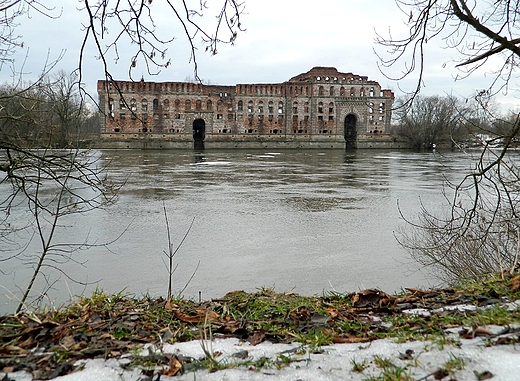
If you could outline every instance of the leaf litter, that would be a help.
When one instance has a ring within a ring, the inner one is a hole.
[[[455,328],[459,339],[484,337],[488,346],[520,344],[520,275],[503,279],[498,276],[482,282],[471,282],[458,287],[427,290],[409,288],[397,295],[390,295],[378,289],[369,289],[347,294],[331,293],[317,297],[302,296],[291,292],[278,293],[270,289],[262,289],[255,293],[239,291],[230,292],[221,298],[200,302],[185,299],[137,298],[121,294],[111,295],[100,291],[53,311],[28,312],[17,315],[0,316],[0,371],[6,375],[2,381],[9,381],[7,374],[25,370],[35,379],[53,379],[82,369],[85,363],[78,360],[120,358],[126,355],[130,360],[126,367],[139,368],[144,377],[174,376],[202,368],[210,371],[239,366],[254,368],[282,367],[298,360],[289,353],[280,355],[278,361],[256,360],[253,364],[245,350],[233,356],[235,362],[216,361],[221,354],[204,347],[204,357],[195,359],[181,354],[163,354],[152,351],[150,345],[159,348],[163,345],[198,340],[202,343],[209,343],[216,338],[231,338],[255,346],[266,341],[272,343],[301,343],[300,350],[319,354],[322,347],[331,344],[360,344],[388,338],[401,342],[416,340],[431,340],[440,344],[456,344],[458,338],[450,334]],[[441,368],[430,374],[436,379],[443,379],[452,373]],[[491,378],[490,373],[484,370],[476,377],[480,379]],[[415,356],[405,353],[399,358],[412,360]],[[489,330],[488,325],[501,326],[499,331]]]

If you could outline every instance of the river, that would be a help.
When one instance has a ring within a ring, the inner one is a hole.
[[[116,182],[125,182],[117,203],[109,208],[78,216],[63,229],[58,239],[63,242],[87,240],[98,245],[122,236],[107,247],[98,246],[73,254],[76,261],[59,265],[69,277],[90,284],[85,287],[47,268],[51,283],[56,278],[45,302],[59,305],[73,295],[88,294],[97,288],[113,293],[124,292],[140,297],[148,293],[154,297],[167,294],[168,274],[165,264],[168,241],[163,205],[167,212],[173,243],[178,245],[193,220],[193,226],[174,258],[177,267],[173,279],[173,292],[178,293],[188,284],[183,293],[184,297],[208,299],[220,297],[232,290],[254,291],[265,286],[280,292],[291,291],[306,295],[315,295],[330,291],[351,292],[370,287],[378,287],[389,293],[404,287],[431,287],[440,283],[430,271],[421,271],[395,239],[394,232],[405,225],[399,214],[398,204],[405,215],[412,218],[417,214],[421,202],[433,211],[443,207],[443,186],[446,180],[457,181],[471,168],[472,158],[460,152],[426,152],[363,150],[297,150],[267,151],[235,150],[177,151],[109,150],[96,152],[109,167],[108,176]],[[3,262],[0,277],[0,313],[12,312],[28,277],[28,268],[16,260]],[[41,277],[37,287],[43,287]]]

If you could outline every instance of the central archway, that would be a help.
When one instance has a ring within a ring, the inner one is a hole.
[[[345,117],[344,126],[344,136],[346,143],[346,148],[355,148],[356,146],[357,132],[357,117],[353,114],[349,114]]]
[[[194,148],[199,149],[200,149],[204,148],[205,126],[205,122],[203,119],[199,118],[200,119],[195,119],[193,123],[193,130]]]

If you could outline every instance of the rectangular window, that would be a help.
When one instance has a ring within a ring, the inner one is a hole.
[[[219,120],[223,119],[223,115],[221,114],[217,114],[217,119]]]

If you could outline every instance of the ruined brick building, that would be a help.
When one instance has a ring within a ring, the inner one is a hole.
[[[101,128],[101,137],[106,146],[130,148],[187,148],[195,146],[222,148],[236,147],[241,148],[293,148],[390,147],[394,143],[387,133],[390,126],[392,104],[395,96],[391,90],[382,90],[380,84],[363,76],[339,72],[334,67],[315,67],[306,73],[298,75],[283,83],[273,84],[239,84],[232,86],[209,85],[184,82],[164,82],[98,81],[98,90],[101,107],[105,115]]]

